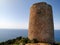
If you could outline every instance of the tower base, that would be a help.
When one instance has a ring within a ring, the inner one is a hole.
[[[52,45],[54,44],[44,43],[29,43],[27,44],[25,45]]]

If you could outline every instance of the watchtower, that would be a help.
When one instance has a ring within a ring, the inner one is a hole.
[[[52,6],[44,2],[39,2],[41,3],[37,3],[33,4],[31,8],[30,9],[30,17],[29,24],[28,37],[30,40],[36,39],[40,42],[46,43],[44,42],[49,43],[54,43],[54,30],[53,17],[52,10]]]

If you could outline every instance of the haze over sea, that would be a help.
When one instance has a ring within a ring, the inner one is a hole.
[[[10,40],[8,39],[13,39],[20,36],[27,37],[28,33],[28,30],[26,29],[0,29],[0,42]],[[55,40],[56,42],[60,42],[60,30],[54,30],[55,36]]]

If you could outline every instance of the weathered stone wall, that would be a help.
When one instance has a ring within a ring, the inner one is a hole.
[[[33,4],[33,5],[30,9],[30,19],[29,24],[28,37],[30,40],[36,39],[40,42],[44,42],[53,43],[54,41],[54,31],[53,20],[52,9],[51,5],[48,4],[44,2],[39,2],[41,3],[37,3]]]

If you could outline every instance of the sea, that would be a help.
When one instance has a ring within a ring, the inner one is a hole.
[[[28,35],[28,30],[26,29],[0,29],[0,42],[2,42],[12,39],[14,39],[21,36],[23,37],[27,37]],[[60,42],[60,30],[54,30],[55,41],[58,42]]]

